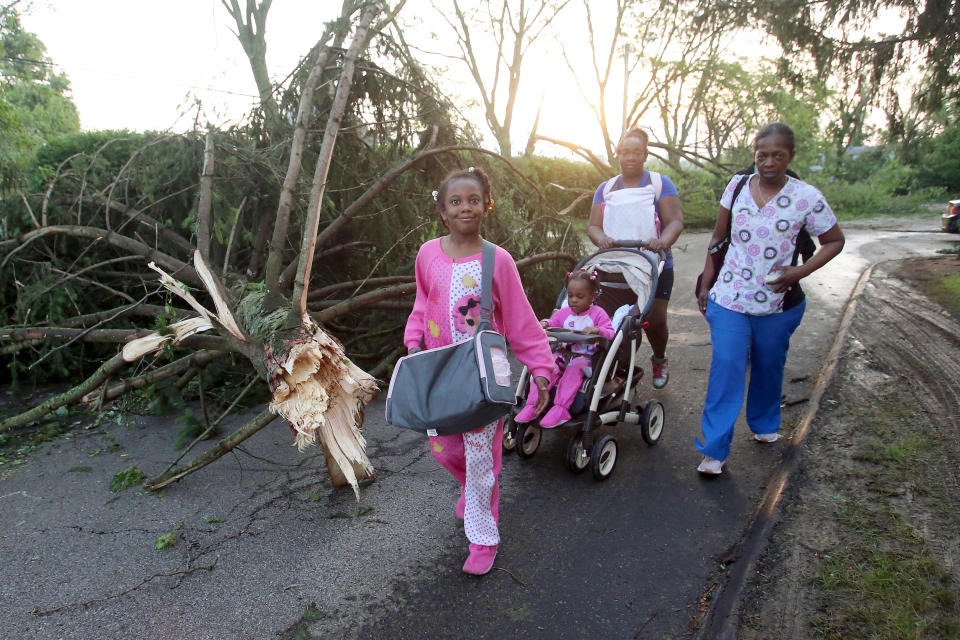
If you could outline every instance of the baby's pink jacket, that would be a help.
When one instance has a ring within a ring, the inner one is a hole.
[[[608,340],[612,339],[615,333],[611,320],[607,313],[600,307],[594,304],[590,306],[588,310],[578,314],[573,312],[571,308],[567,306],[555,311],[548,321],[550,327],[563,327],[565,322],[571,315],[576,316],[588,316],[592,321],[592,326],[599,328],[599,335]],[[579,326],[577,330],[582,330]]]
[[[525,294],[518,270],[512,256],[502,248],[496,245],[494,273],[492,288],[493,307],[492,320],[495,329],[504,335],[517,359],[527,367],[532,376],[542,376],[550,380],[553,370],[553,356],[544,332]],[[437,238],[423,244],[418,253],[415,265],[417,291],[413,309],[407,321],[403,342],[408,348],[420,346],[422,339],[427,349],[444,346],[452,342],[449,327],[450,321],[449,290],[454,261],[441,250],[441,239]],[[428,320],[433,320],[441,329],[440,335],[436,337],[426,330]],[[457,259],[458,263],[482,259],[479,253],[473,256]]]

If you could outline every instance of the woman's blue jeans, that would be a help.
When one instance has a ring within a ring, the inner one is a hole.
[[[725,460],[729,453],[735,424],[743,403],[748,363],[750,371],[746,416],[748,425],[754,433],[763,434],[777,432],[780,426],[780,407],[784,370],[790,338],[800,323],[805,309],[805,301],[787,311],[764,316],[753,316],[729,310],[709,300],[705,317],[710,326],[713,351],[707,391],[701,423],[704,441],[695,440],[697,449],[705,455],[720,460]]]

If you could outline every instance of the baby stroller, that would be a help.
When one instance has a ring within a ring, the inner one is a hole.
[[[622,274],[626,284],[601,282],[601,287],[629,287],[638,297],[635,305],[621,307],[614,316],[615,336],[608,341],[598,335],[553,328],[547,330],[552,347],[556,350],[566,343],[597,344],[590,367],[584,368],[584,380],[570,408],[571,419],[550,431],[563,429],[572,432],[566,450],[566,464],[573,473],[581,473],[589,466],[596,480],[605,480],[612,474],[617,458],[618,444],[612,435],[596,436],[595,431],[603,427],[622,423],[638,425],[643,439],[650,447],[658,442],[664,425],[664,408],[660,402],[652,401],[642,405],[632,400],[643,371],[637,364],[637,351],[642,339],[645,315],[650,311],[664,257],[661,253],[657,262],[649,251],[641,251],[642,242],[618,241],[615,248],[598,251],[582,260],[576,268]],[[517,425],[511,413],[504,424],[503,447],[505,451],[516,450],[521,458],[529,458],[538,450],[544,430],[535,421]],[[524,366],[517,386],[518,408],[524,406],[529,384],[529,373]],[[566,302],[566,288],[559,295],[556,305],[559,309]]]

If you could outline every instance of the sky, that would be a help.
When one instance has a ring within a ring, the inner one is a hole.
[[[24,27],[38,36],[47,48],[48,57],[68,75],[83,130],[121,129],[186,131],[193,128],[195,120],[220,126],[239,122],[256,102],[256,90],[249,64],[234,33],[232,19],[219,0],[20,0],[18,7]],[[514,152],[522,151],[541,103],[542,111],[538,132],[549,137],[570,140],[602,152],[602,141],[595,118],[570,76],[556,40],[546,37],[537,42],[525,60],[512,133]],[[275,0],[267,18],[267,62],[273,81],[282,81],[316,42],[326,21],[334,18],[342,3],[338,0]],[[431,6],[431,0],[408,0],[401,17],[409,25],[405,31],[408,41],[424,50],[455,54],[456,46],[449,29]],[[441,88],[484,135],[487,148],[497,148],[476,102],[478,94],[470,76],[459,63],[442,56],[420,54],[420,60],[445,67]],[[573,3],[555,26],[583,78],[587,77],[589,53],[582,8]],[[624,74],[621,58],[615,62],[609,84],[606,113],[609,122],[620,123]],[[603,46],[604,31],[612,29],[612,2],[592,2],[597,40]],[[751,38],[748,45],[750,57],[778,55],[776,48]],[[549,155],[568,155],[560,148],[541,141],[536,151]],[[636,74],[629,79],[635,91],[641,84]],[[479,54],[492,61],[493,50]],[[656,123],[648,123],[657,139]],[[613,124],[610,130],[615,136],[620,126]],[[434,0],[443,7],[446,0]]]
[[[36,34],[47,47],[48,56],[68,74],[83,129],[182,130],[191,127],[196,110],[188,108],[199,98],[212,121],[236,121],[256,102],[256,88],[245,55],[231,28],[232,20],[219,0],[35,0],[20,4],[24,28]],[[276,0],[267,19],[268,61],[273,77],[283,78],[316,41],[331,10],[340,3],[297,0]]]
[[[256,91],[249,64],[233,31],[232,19],[219,0],[20,0],[23,27],[37,35],[47,48],[48,55],[68,76],[84,130],[121,129],[182,131],[192,128],[197,113],[196,100],[203,104],[203,117],[217,125],[239,121],[256,101]],[[554,41],[539,42],[526,62],[515,117],[514,146],[522,150],[542,99],[543,109],[539,132],[549,136],[569,139],[576,130],[585,144],[600,137],[593,116],[572,82],[559,80],[566,70]],[[281,81],[309,50],[341,4],[334,0],[274,0],[267,19],[267,60],[273,80]],[[429,0],[409,0],[404,10],[405,18],[417,24],[411,36],[428,50],[454,52],[449,30],[432,9]],[[442,90],[460,104],[482,132],[488,132],[480,110],[467,104],[477,96],[470,77],[455,62],[434,55],[432,63],[448,67]],[[611,109],[614,121],[620,121],[622,69],[620,78],[612,81]],[[570,14],[572,30],[583,16]],[[491,135],[484,144],[496,148]],[[587,53],[579,52],[581,62]],[[585,125],[593,127],[587,135]]]

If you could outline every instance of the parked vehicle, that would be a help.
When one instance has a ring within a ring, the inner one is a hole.
[[[948,203],[946,211],[941,218],[941,229],[946,232],[953,233],[960,233],[960,200],[952,200]]]

